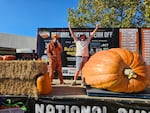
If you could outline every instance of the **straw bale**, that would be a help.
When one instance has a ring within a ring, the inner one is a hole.
[[[6,78],[4,79],[0,79],[0,93],[4,95],[27,95],[31,96],[36,97],[38,96],[37,91],[36,84],[35,86],[35,81],[29,80],[12,79],[11,79]]]
[[[0,61],[0,94],[7,95],[27,95],[36,97],[38,96],[35,81],[38,75],[42,73],[42,74],[47,73],[48,70],[47,65],[45,62],[39,61],[33,61],[17,60],[14,60],[10,61]]]
[[[47,64],[43,62],[39,61],[34,61],[30,60],[32,61],[20,60],[14,60],[12,61],[0,61],[0,78],[10,78],[15,79],[13,78],[18,78],[23,80],[24,79],[34,79],[35,75],[42,73],[46,73],[47,71]]]

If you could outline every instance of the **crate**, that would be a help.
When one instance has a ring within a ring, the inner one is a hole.
[[[24,113],[24,111],[19,108],[8,108],[10,109],[6,109],[0,110],[0,113]]]

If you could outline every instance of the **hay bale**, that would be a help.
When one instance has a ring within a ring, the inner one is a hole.
[[[29,61],[22,60],[20,61],[15,60],[11,61],[0,61],[0,78],[18,78],[23,80],[24,79],[33,79],[35,76],[36,75],[40,73],[44,73],[47,72],[47,67],[46,63],[39,61],[31,61],[33,60]]]
[[[41,73],[47,73],[48,69],[47,68],[47,64],[43,62],[39,61],[34,61],[15,60],[11,61],[0,61],[0,93],[6,95],[28,95],[37,97],[36,96],[38,95],[37,92],[35,81],[36,76],[40,74]]]
[[[23,79],[25,80],[15,79],[1,79],[0,85],[1,93],[5,95],[27,95],[34,96],[36,95],[35,92],[32,91],[35,91],[36,87],[34,82],[30,80],[27,80]]]

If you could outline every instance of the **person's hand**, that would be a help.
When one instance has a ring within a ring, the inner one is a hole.
[[[96,28],[99,28],[101,26],[98,24],[96,24]]]
[[[71,23],[69,21],[68,26],[71,27]]]

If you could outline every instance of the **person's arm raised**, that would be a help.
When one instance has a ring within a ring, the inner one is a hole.
[[[71,26],[70,22],[68,25],[69,29],[70,32],[72,37],[73,37],[74,41],[78,40],[77,39],[77,38],[74,33],[71,27]]]
[[[94,36],[94,35],[98,29],[99,28],[99,24],[97,24],[95,28],[91,34],[90,34],[89,38],[93,38]]]

